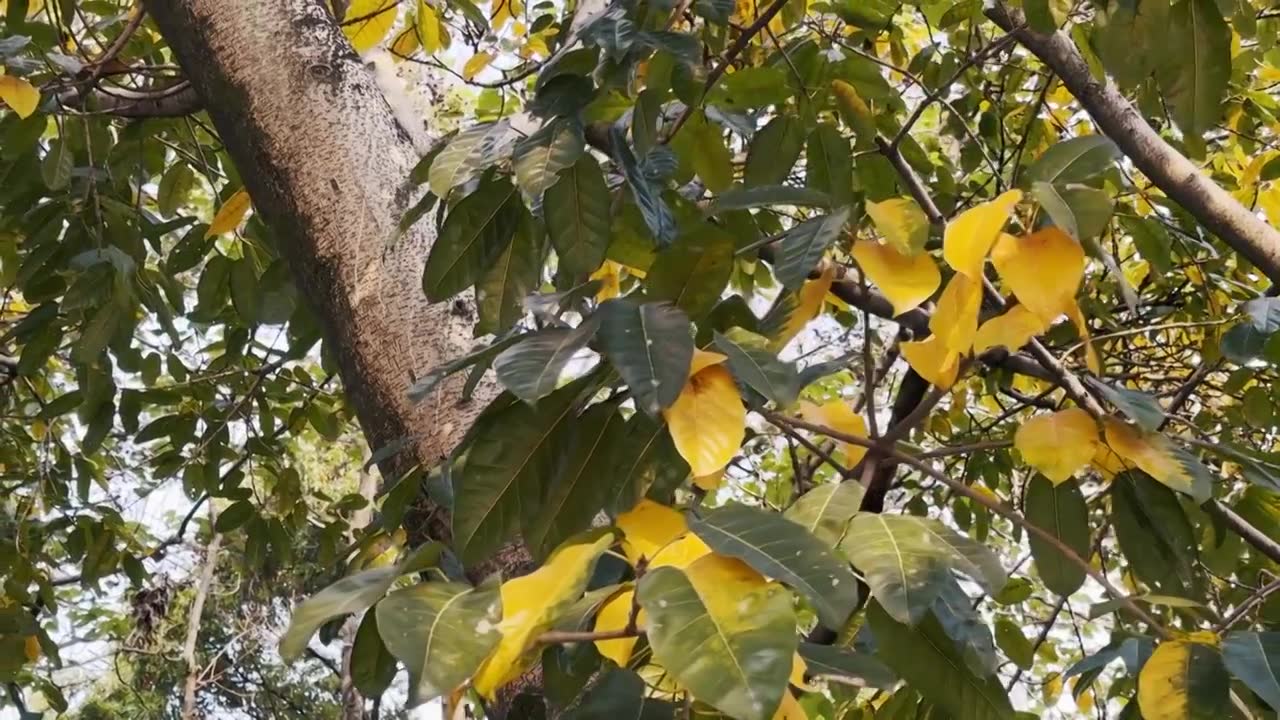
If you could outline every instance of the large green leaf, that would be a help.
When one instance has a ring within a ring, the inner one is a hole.
[[[670,208],[662,196],[663,184],[647,177],[627,143],[621,127],[614,125],[610,131],[611,147],[615,160],[621,169],[624,177],[632,192],[637,207],[656,244],[660,247],[667,247],[675,240],[676,232],[675,219]],[[655,146],[650,152],[659,149]]]
[[[868,621],[875,638],[877,655],[923,697],[944,710],[956,720],[1012,720],[1014,712],[1005,691],[994,674],[976,675],[966,666],[959,651],[943,631],[936,618],[927,614],[915,628],[898,622],[875,601],[868,607]]]
[[[174,215],[179,207],[185,203],[195,184],[195,175],[190,165],[183,163],[174,163],[164,174],[159,185],[157,193],[157,201],[159,212],[164,216],[169,217]]]
[[[833,206],[849,205],[853,197],[853,166],[851,144],[834,125],[824,123],[815,128],[809,135],[806,152],[806,187],[826,193],[830,198]]]
[[[1166,418],[1165,410],[1152,395],[1141,391],[1107,384],[1089,377],[1086,382],[1090,387],[1098,392],[1108,401],[1140,427],[1149,432],[1157,431],[1163,424]]]
[[[822,258],[826,251],[839,235],[849,218],[850,212],[847,206],[828,214],[810,219],[788,230],[780,241],[774,270],[779,281],[788,289],[797,289],[804,281]]]
[[[520,218],[512,240],[476,284],[476,300],[480,316],[475,329],[475,335],[499,334],[509,329],[525,315],[523,300],[538,287],[546,251],[546,233],[541,223],[521,207]]]
[[[809,675],[817,677],[830,676],[856,679],[868,687],[882,689],[891,689],[900,681],[895,673],[874,656],[842,648],[806,642],[802,642],[797,650],[806,663]]]
[[[1032,186],[1032,194],[1056,226],[1072,237],[1082,241],[1097,237],[1105,230],[1113,211],[1114,201],[1108,192],[1080,185],[1059,186],[1045,182],[1034,182]]]
[[[1055,487],[1048,479],[1038,474],[1030,481],[1025,498],[1025,514],[1028,521],[1046,530],[1073,550],[1080,558],[1090,557],[1090,538],[1087,506],[1077,484],[1070,480]],[[1038,573],[1048,589],[1060,595],[1069,596],[1081,587],[1086,577],[1086,572],[1075,563],[1070,561],[1053,545],[1035,535],[1029,535],[1031,553]]]
[[[1196,547],[1194,532],[1174,492],[1142,472],[1132,471],[1116,476],[1111,485],[1111,517],[1120,549],[1129,563],[1129,568],[1135,576],[1161,593],[1194,599],[1200,596],[1200,579],[1195,569]]]
[[[441,198],[447,198],[451,190],[461,186],[490,165],[509,148],[514,141],[514,134],[507,120],[499,121],[470,128],[459,133],[435,156],[428,173],[428,183],[433,194]]]
[[[604,302],[597,311],[601,316],[601,326],[598,334],[602,351],[629,386],[639,407],[651,416],[657,416],[660,410],[671,405],[684,387],[693,355],[693,342],[689,320],[685,313],[669,303],[650,303],[638,304],[626,298]]]
[[[776,513],[742,504],[730,503],[699,516],[691,515],[688,522],[691,530],[718,553],[739,558],[764,575],[784,583],[806,597],[815,609],[822,623],[832,629],[840,629],[858,604],[857,580],[846,562],[831,548],[801,526]]]
[[[707,209],[707,215],[715,215],[732,211],[779,205],[788,206],[809,206],[827,208],[831,206],[832,198],[825,192],[817,189],[780,185],[766,185],[750,188],[735,187],[718,195]]]
[[[379,635],[379,626],[376,612],[367,612],[361,622],[352,645],[350,666],[353,683],[363,696],[373,698],[380,696],[394,680],[397,668],[396,659],[387,649]]]
[[[548,328],[528,336],[516,344],[509,347],[494,358],[493,365],[499,381],[514,394],[524,400],[533,402],[549,394],[555,389],[563,369],[570,359],[588,343],[596,331],[597,322],[590,318],[576,328]]]
[[[515,187],[505,179],[493,179],[459,202],[447,216],[438,238],[432,246],[423,275],[423,288],[428,299],[434,302],[445,300],[476,283],[492,266],[495,260],[512,240],[523,210]]]
[[[741,344],[728,337],[717,332],[714,337],[715,348],[727,356],[730,369],[737,380],[781,408],[787,407],[794,403],[801,388],[801,379],[793,363],[780,361],[776,354],[767,349],[767,339],[750,333],[733,331],[733,338],[743,340]]]
[[[1109,168],[1121,154],[1113,141],[1102,135],[1086,135],[1065,140],[1052,145],[1029,167],[1025,176],[1028,182],[1067,183],[1078,183],[1089,179]]]
[[[706,187],[713,192],[719,192],[729,187],[733,182],[733,161],[723,136],[724,130],[720,125],[708,119],[703,110],[697,110],[689,118],[682,129],[673,139],[671,144],[680,159],[682,172],[679,178],[683,183],[696,173]]]
[[[1167,40],[1168,26],[1169,0],[1136,0],[1112,4],[1107,13],[1098,15],[1095,41],[1101,62],[1122,88],[1129,90],[1145,80],[1164,59],[1164,51]]]
[[[597,161],[589,155],[583,155],[569,168],[561,172],[560,179],[546,190],[543,201],[543,209],[552,244],[555,249],[560,267],[567,272],[578,275],[590,273],[597,269],[604,260],[610,237],[610,195]]]
[[[1227,670],[1266,702],[1273,710],[1280,709],[1280,633],[1239,631],[1229,634],[1223,641],[1222,654]]]
[[[690,474],[690,468],[677,450],[665,424],[642,413],[637,413],[628,420],[626,434],[614,459],[614,469],[610,476],[610,497],[607,510],[614,515],[630,510],[641,499],[649,495],[665,500]]]
[[[950,571],[958,571],[976,581],[990,594],[1003,587],[1007,577],[997,556],[984,546],[956,533],[937,520],[906,515],[860,514],[853,518],[840,547],[862,573],[874,596],[890,615],[901,622],[914,625],[925,615],[942,589],[943,582],[950,579]]]
[[[800,119],[788,114],[780,114],[771,120],[753,137],[749,146],[743,181],[745,187],[753,187],[780,184],[787,179],[801,152],[804,148],[804,134]]]
[[[1231,75],[1231,31],[1214,0],[1180,0],[1172,6],[1162,37],[1166,59],[1156,65],[1156,76],[1165,99],[1171,108],[1174,121],[1185,135],[1199,136],[1214,126],[1223,113],[1224,101]]]
[[[569,537],[590,527],[595,516],[604,508],[610,487],[607,481],[617,469],[611,465],[616,449],[626,438],[626,420],[617,410],[616,403],[599,403],[565,425],[557,436],[555,452],[557,462],[547,494],[538,513],[525,519],[523,534],[526,543],[536,558],[543,558]]]
[[[500,639],[499,624],[503,616],[498,583],[493,581],[474,588],[464,584],[444,582],[425,582],[392,593],[377,604],[376,611],[380,633],[387,649],[407,667],[411,678],[410,693],[416,702],[422,702],[447,693],[470,677]]]
[[[546,190],[557,182],[560,171],[573,165],[582,154],[584,143],[581,127],[576,123],[565,120],[558,120],[550,123],[516,146],[513,158],[513,167],[517,182],[524,194],[536,199]]]
[[[682,236],[671,246],[658,254],[645,279],[646,295],[652,299],[670,301],[692,318],[700,317],[710,310],[720,298],[732,272],[735,244],[734,238],[719,227],[708,224]]]
[[[797,644],[794,613],[789,593],[772,583],[744,587],[743,583],[721,582],[718,574],[700,572],[710,562],[722,564],[738,562],[707,556],[683,571],[669,566],[653,569],[640,579],[637,592],[640,605],[647,614],[646,634],[655,660],[696,697],[731,716],[743,720],[771,720],[785,690]]]
[[[595,720],[599,718],[608,718],[634,720],[674,720],[677,706],[672,702],[646,697],[651,692],[641,677],[632,671],[620,668],[612,667],[603,671],[590,685],[579,703],[571,708],[562,715],[563,720]]]
[[[452,520],[454,544],[465,563],[479,562],[494,552],[537,514],[555,466],[554,435],[571,417],[582,389],[579,382],[564,387],[533,406],[523,403],[510,404],[481,418],[474,432],[474,440],[461,467],[452,473],[454,499]]]
[[[933,615],[960,652],[966,664],[975,675],[983,676],[994,673],[999,665],[992,632],[970,597],[955,578],[947,578],[941,585],[941,591],[932,606]]]
[[[851,519],[859,512],[865,491],[859,483],[829,482],[813,488],[797,499],[784,513],[784,517],[800,525],[831,546],[838,546],[845,534]]]
[[[1000,617],[995,624],[994,637],[997,645],[1001,650],[1015,665],[1024,670],[1031,670],[1034,664],[1034,647],[1021,628],[1014,621],[1007,617]]]

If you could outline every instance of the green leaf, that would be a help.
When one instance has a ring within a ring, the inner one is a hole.
[[[543,201],[544,213],[552,244],[558,257],[559,266],[567,272],[576,275],[587,274],[596,270],[603,262],[610,238],[610,195],[597,163],[590,155],[582,155],[574,165],[562,172],[559,181],[547,189]]]
[[[800,378],[794,364],[781,361],[776,354],[767,349],[767,339],[743,331],[734,333],[734,337],[745,341],[740,344],[719,332],[715,333],[714,346],[727,356],[729,368],[736,379],[779,407],[784,408],[795,402],[801,389]]]
[[[1032,194],[1056,226],[1075,239],[1083,241],[1097,237],[1104,231],[1110,219],[1114,204],[1112,197],[1105,191],[1079,185],[1059,186],[1044,182],[1035,182],[1032,186]]]
[[[941,591],[932,606],[932,613],[948,637],[954,642],[971,672],[982,677],[995,673],[998,666],[998,660],[991,630],[977,610],[974,602],[954,578],[948,577],[941,584]]]
[[[819,677],[829,676],[858,679],[867,687],[881,689],[891,689],[900,681],[893,671],[873,656],[837,647],[806,642],[802,642],[797,650],[806,663],[809,675]]]
[[[675,219],[670,208],[662,197],[662,184],[652,181],[645,175],[627,143],[620,126],[614,125],[610,129],[611,147],[614,158],[621,170],[634,198],[643,220],[659,247],[667,247],[675,240],[676,231]]]
[[[1253,299],[1244,304],[1243,310],[1247,316],[1246,320],[1234,326],[1224,335],[1221,346],[1225,356],[1238,363],[1243,364],[1265,357],[1266,342],[1280,329],[1280,298],[1263,297]]]
[[[48,150],[41,165],[41,174],[46,186],[52,190],[59,190],[65,188],[70,182],[74,158],[72,149],[67,139],[59,138],[50,141]]]
[[[690,471],[688,464],[678,452],[665,424],[655,420],[643,413],[636,413],[627,421],[626,435],[614,459],[615,478],[611,483],[608,511],[615,516],[630,509],[644,497],[652,495],[663,501],[688,478]]]
[[[167,217],[173,216],[181,205],[185,203],[195,183],[195,176],[190,166],[182,162],[176,162],[163,175],[157,191],[157,203],[160,214]]]
[[[799,288],[824,255],[827,249],[839,236],[850,215],[849,207],[844,207],[829,214],[816,217],[799,224],[787,231],[780,240],[775,271],[778,280],[785,288],[794,290]]]
[[[499,381],[516,396],[528,402],[533,402],[551,393],[556,387],[562,370],[572,357],[587,345],[594,334],[598,323],[589,318],[577,328],[548,328],[526,337],[518,343],[498,354],[493,363]]]
[[[512,240],[520,221],[522,207],[514,186],[504,179],[493,179],[459,202],[448,214],[438,237],[432,247],[423,275],[423,288],[427,298],[433,302],[445,300],[473,285],[491,268],[495,260]]]
[[[363,571],[341,579],[299,604],[292,614],[289,626],[279,642],[279,653],[286,662],[291,663],[303,653],[313,633],[329,620],[364,610],[384,596],[400,573],[398,566],[392,566]]]
[[[692,318],[699,318],[710,310],[720,298],[732,272],[735,244],[733,237],[715,225],[707,224],[681,236],[672,246],[658,254],[644,281],[647,297],[657,300],[670,301]]]
[[[1164,59],[1169,27],[1169,0],[1141,0],[1137,2],[1114,3],[1107,14],[1098,16],[1096,23],[1095,42],[1101,61],[1106,69],[1126,91],[1133,89],[1149,76]]]
[[[736,187],[721,193],[714,199],[706,211],[706,215],[715,215],[739,210],[780,205],[789,206],[808,206],[826,208],[831,207],[831,198],[821,190],[782,185],[764,185],[750,188]]]
[[[557,182],[560,171],[573,166],[582,154],[584,143],[581,127],[577,123],[559,120],[550,123],[516,146],[513,158],[513,167],[517,182],[524,193],[531,198],[538,198],[550,187]]]
[[[841,629],[858,603],[857,580],[846,561],[836,555],[831,548],[801,526],[773,512],[737,503],[728,503],[701,516],[689,515],[689,528],[717,553],[740,559],[764,575],[782,582],[806,597],[815,609],[822,623],[832,629]]]
[[[229,277],[229,284],[232,303],[240,317],[248,324],[255,323],[257,316],[259,278],[253,260],[247,257],[233,261]]]
[[[1280,633],[1239,631],[1228,634],[1222,644],[1223,661],[1228,671],[1242,682],[1274,709],[1280,708]]]
[[[647,614],[647,636],[655,660],[696,697],[735,718],[746,720],[771,720],[785,690],[797,642],[794,613],[789,594],[778,585],[761,583],[746,590],[738,583],[715,582],[715,574],[698,572],[708,561],[733,562],[707,556],[688,567],[686,572],[667,566],[651,570],[640,579],[637,592],[640,605]]]
[[[461,186],[492,164],[509,149],[514,140],[514,135],[506,119],[474,127],[458,133],[439,153],[432,162],[428,174],[428,183],[433,194],[440,198],[447,198],[451,190]]]
[[[1196,548],[1194,532],[1174,492],[1143,473],[1131,471],[1117,476],[1112,482],[1111,501],[1111,517],[1120,549],[1136,577],[1160,592],[1172,595],[1198,597],[1200,582],[1195,570]]]
[[[612,666],[602,672],[585,693],[580,703],[564,713],[561,717],[565,720],[595,720],[599,718],[626,718],[630,720],[674,720],[677,706],[671,702],[647,697],[650,691],[641,677],[632,671]]]
[[[1040,182],[1065,184],[1084,182],[1108,169],[1120,156],[1119,149],[1112,140],[1102,135],[1087,135],[1061,141],[1048,148],[1028,169],[1025,177],[1030,183]]]
[[[723,75],[718,83],[707,95],[706,103],[734,110],[740,110],[784,103],[791,97],[786,72],[782,67],[770,66],[755,66],[745,68],[734,73]]]
[[[255,506],[249,501],[242,500],[235,502],[228,506],[219,513],[214,526],[215,531],[221,533],[227,533],[235,530],[242,526],[257,514]]]
[[[874,596],[889,614],[901,622],[914,625],[925,615],[953,570],[968,576],[992,594],[1004,585],[1007,577],[997,556],[984,546],[956,533],[937,520],[905,515],[859,514],[854,517],[840,547],[862,573]]]
[[[518,213],[520,219],[512,239],[476,285],[476,299],[479,317],[475,330],[476,335],[504,333],[525,316],[524,299],[539,286],[546,249],[546,231],[540,223],[521,206]]]
[[[1174,121],[1185,135],[1198,137],[1215,125],[1223,112],[1225,98],[1231,75],[1231,33],[1214,0],[1180,0],[1171,7],[1167,24],[1161,36],[1165,54],[1164,61],[1156,64],[1156,76],[1164,97],[1171,109]]]
[[[996,620],[994,634],[995,642],[1001,650],[1016,665],[1024,670],[1030,670],[1034,664],[1034,650],[1031,643],[1023,633],[1019,626],[1007,617],[1002,617]]]
[[[1068,481],[1056,486],[1038,473],[1030,482],[1025,497],[1025,514],[1028,521],[1046,530],[1074,551],[1078,556],[1087,560],[1091,553],[1088,512],[1082,493],[1075,481]],[[1075,563],[1068,560],[1056,547],[1035,535],[1028,535],[1031,552],[1038,573],[1046,586],[1053,592],[1068,597],[1082,586],[1086,576],[1086,572]]]
[[[780,114],[771,120],[753,137],[749,146],[742,184],[748,187],[779,185],[788,178],[804,146],[805,140],[800,120],[788,114]]]
[[[1149,394],[1141,391],[1110,385],[1091,378],[1086,378],[1086,383],[1094,390],[1098,392],[1126,416],[1132,420],[1140,427],[1149,432],[1156,432],[1165,421],[1165,412],[1157,400]]]
[[[853,166],[851,145],[833,124],[825,123],[815,128],[809,136],[806,148],[806,187],[823,192],[831,198],[831,205],[837,207],[851,204],[853,197]]]
[[[876,652],[885,663],[926,699],[959,720],[1012,720],[1014,713],[1006,693],[994,674],[976,675],[965,664],[959,651],[943,631],[936,618],[931,615],[924,616],[918,626],[912,628],[898,622],[876,602],[869,605],[867,619],[876,639]]]
[[[79,340],[73,352],[73,359],[81,363],[91,363],[97,360],[115,333],[122,315],[120,307],[113,303],[106,303],[96,310],[82,328]]]
[[[459,583],[425,582],[389,594],[378,603],[376,609],[381,637],[387,649],[409,669],[411,698],[420,703],[449,692],[471,676],[500,639],[499,623],[503,617],[497,578],[476,588]]]
[[[1160,643],[1139,674],[1138,701],[1144,718],[1175,718],[1189,720],[1215,720],[1226,716],[1229,703],[1230,679],[1224,666],[1222,656],[1218,649],[1209,645],[1185,640],[1171,640]]]
[[[859,483],[828,482],[810,490],[796,500],[784,513],[784,517],[808,530],[821,540],[832,546],[838,546],[845,534],[850,522],[860,509],[865,491]]]
[[[649,303],[639,304],[627,299],[615,299],[603,303],[597,311],[602,317],[599,338],[602,351],[629,386],[640,409],[652,416],[657,416],[660,410],[671,405],[684,387],[693,355],[693,342],[688,317],[671,303]]]
[[[366,613],[357,631],[352,648],[350,664],[353,683],[365,698],[378,698],[390,685],[396,674],[396,658],[388,652],[379,634],[379,626],[376,613]]]
[[[721,126],[709,120],[704,111],[698,110],[693,113],[680,131],[672,140],[671,145],[680,159],[682,169],[679,179],[686,182],[695,172],[706,187],[713,192],[720,192],[733,184],[733,159],[725,143]]]

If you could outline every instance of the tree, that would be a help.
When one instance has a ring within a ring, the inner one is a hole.
[[[8,344],[1,671],[15,706],[149,707],[111,688],[61,693],[59,644],[71,648],[63,618],[88,619],[97,639],[126,640],[111,593],[152,591],[171,551],[191,560],[180,610],[160,613],[185,650],[142,661],[171,712],[377,715],[399,667],[410,705],[432,699],[490,717],[907,717],[1008,718],[1018,711],[1166,717],[1258,716],[1280,708],[1274,592],[1280,553],[1280,457],[1275,454],[1280,268],[1280,13],[1255,1],[1149,0],[1134,3],[622,2],[603,4],[381,0],[279,2],[10,0],[5,5],[0,250]],[[284,626],[278,607],[302,587],[275,659],[246,656],[215,585],[223,573],[255,584],[236,599],[258,629]],[[439,110],[423,125],[401,87],[395,64],[456,77],[457,127]],[[185,493],[168,536],[128,515],[128,496],[159,496],[173,479]],[[356,419],[368,451],[343,441]],[[337,638],[342,662],[318,652]]]

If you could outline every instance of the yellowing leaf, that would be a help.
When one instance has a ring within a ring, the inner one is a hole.
[[[522,14],[523,12],[523,4],[518,0],[494,0],[491,15],[491,30],[496,31],[502,28],[506,22]]]
[[[818,315],[821,310],[824,299],[832,284],[835,276],[835,266],[827,263],[818,278],[806,281],[799,291],[797,306],[788,318],[781,332],[771,340],[771,348],[780,349]]]
[[[928,254],[907,255],[892,246],[868,241],[854,243],[851,253],[869,281],[876,285],[892,303],[895,315],[899,315],[918,306],[932,295],[941,283],[941,276],[936,264]]]
[[[1009,190],[992,200],[969,209],[947,225],[944,235],[943,250],[944,259],[952,268],[976,281],[981,281],[982,267],[988,252],[997,239],[1015,207],[1022,197],[1021,190]]]
[[[1049,677],[1044,683],[1042,687],[1042,695],[1045,705],[1050,707],[1054,706],[1063,689],[1063,680],[1060,673],[1054,672]]]
[[[1193,474],[1167,437],[1158,433],[1146,433],[1116,418],[1103,418],[1106,445],[1126,463],[1129,468],[1136,467],[1171,489],[1187,494],[1201,502],[1207,500],[1210,492],[1208,481]]]
[[[486,52],[479,52],[474,55],[465,63],[462,72],[463,79],[469,80],[473,79],[479,72],[488,66],[493,59],[493,54]]]
[[[1268,220],[1273,227],[1280,227],[1280,183],[1272,183],[1270,188],[1259,193],[1258,196],[1258,204],[1263,210]]]
[[[1085,410],[1077,408],[1071,408],[1062,411],[1035,416],[1020,425],[1015,432],[1014,444],[1026,462],[1038,470],[1055,485],[1064,482],[1092,460],[1096,453],[1099,440],[1096,422]]]
[[[397,19],[399,0],[352,0],[345,14],[342,29],[356,51],[362,54],[377,45],[388,33]]]
[[[419,6],[417,18],[417,33],[425,53],[431,55],[442,49],[445,45],[442,36],[443,30],[440,17],[434,8],[425,0],[419,0]]]
[[[689,369],[688,376],[692,377],[704,369],[716,365],[724,363],[728,357],[719,353],[707,351],[695,348]]]
[[[1101,359],[1092,341],[1084,315],[1077,304],[1073,300],[1066,309],[1067,313],[1077,330],[1083,341],[1087,368],[1094,374],[1099,376],[1103,374]]]
[[[666,565],[682,567],[711,551],[696,535],[689,533],[684,515],[671,508],[644,498],[631,510],[619,515],[615,523],[623,533],[622,549],[632,566],[638,564],[643,557],[651,568]]]
[[[397,36],[391,47],[393,60],[400,62],[405,58],[413,54],[419,47],[418,35],[416,29],[411,27],[400,32]]]
[[[805,678],[808,673],[807,664],[798,652],[794,655],[792,668],[788,683],[795,687],[806,690],[817,690],[816,686],[806,682]]]
[[[40,92],[29,82],[24,79],[8,75],[0,75],[0,98],[21,118],[26,118],[33,114],[39,104]]]
[[[948,283],[938,301],[936,310],[930,320],[930,329],[935,336],[939,337],[945,346],[953,352],[964,354],[971,350],[976,336],[982,296],[981,280],[974,280],[963,274],[957,272]]]
[[[34,635],[30,635],[25,637],[24,646],[24,654],[28,662],[35,663],[41,656],[41,649],[38,638]]]
[[[205,234],[205,238],[211,238],[237,229],[245,217],[251,205],[251,201],[247,191],[241,189],[230,196],[219,209],[215,215]]]
[[[597,615],[594,626],[594,632],[604,632],[620,630],[627,626],[633,606],[634,589],[627,589],[613,596],[602,605]],[[612,660],[621,667],[626,667],[638,638],[630,637],[595,641],[595,645],[602,656]],[[637,626],[643,628],[644,614],[642,608],[637,616]]]
[[[865,203],[867,213],[872,220],[876,228],[890,246],[906,256],[920,253],[928,239],[929,229],[928,219],[915,201],[909,198],[891,198],[879,203],[871,201]]]
[[[722,469],[736,455],[745,433],[746,411],[733,377],[727,369],[718,365],[711,365],[691,376],[676,401],[663,412],[676,448],[689,465],[695,476],[709,475]]]
[[[557,549],[542,567],[530,574],[507,581],[501,587],[503,619],[499,627],[503,637],[473,677],[473,686],[483,697],[492,698],[497,690],[524,672],[537,656],[527,657],[538,635],[548,629],[558,618],[559,613],[583,594],[591,569],[599,555],[613,543],[613,535],[604,533],[593,541],[566,544]]]
[[[974,354],[980,354],[992,348],[1003,346],[1011,351],[1015,351],[1025,345],[1030,339],[1047,330],[1047,324],[1023,305],[1019,304],[1014,306],[1004,313],[985,322],[978,329],[974,340],[973,349]]]
[[[1138,686],[1138,701],[1143,717],[1176,720],[1227,717],[1229,678],[1217,648],[1189,640],[1172,640],[1160,643],[1140,671]]]
[[[620,293],[620,267],[618,263],[606,260],[596,271],[591,274],[589,280],[601,280],[601,285],[596,295],[596,300],[600,302],[617,297]]]
[[[808,720],[807,714],[791,692],[788,690],[783,693],[780,705],[775,713],[773,720]]]
[[[1094,468],[1107,480],[1112,480],[1118,474],[1130,469],[1125,460],[1118,455],[1104,443],[1099,442],[1091,462]]]
[[[950,388],[957,378],[959,367],[959,354],[949,349],[938,335],[930,335],[926,340],[918,341],[900,342],[900,353],[920,376],[934,385],[945,390]]]
[[[669,566],[679,568],[683,568],[712,551],[696,534],[687,533],[658,552],[654,559],[648,564],[650,568]]]
[[[1004,234],[999,237],[992,252],[992,261],[1001,277],[1021,303],[1047,323],[1069,310],[1082,279],[1085,265],[1085,256],[1080,244],[1056,227],[1049,227],[1022,238]]]
[[[694,485],[705,491],[710,492],[716,490],[722,484],[724,472],[721,470],[708,475],[694,477],[692,481]]]
[[[852,436],[867,437],[867,429],[864,420],[846,401],[837,399],[829,401],[821,405],[809,402],[802,402],[799,413],[802,419]],[[845,467],[850,468],[857,464],[866,454],[867,448],[852,443],[838,442],[839,450],[845,457]]]

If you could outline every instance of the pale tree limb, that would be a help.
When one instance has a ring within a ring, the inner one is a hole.
[[[1255,265],[1275,285],[1280,286],[1280,231],[1270,226],[1200,171],[1197,166],[1162,139],[1112,82],[1102,82],[1093,77],[1086,62],[1071,39],[1062,32],[1046,34],[1030,30],[1021,11],[998,2],[984,13],[1059,76],[1063,84],[1080,103],[1098,126],[1148,178],[1167,195],[1188,211],[1195,219]]]
[[[185,720],[197,720],[196,699],[201,671],[196,658],[196,649],[204,608],[215,574],[222,537],[220,533],[214,531],[207,545],[204,562],[188,614],[187,630],[182,653],[182,658],[187,668],[187,674],[185,679],[181,718]],[[210,521],[211,527],[217,519],[211,505],[210,512]]]

